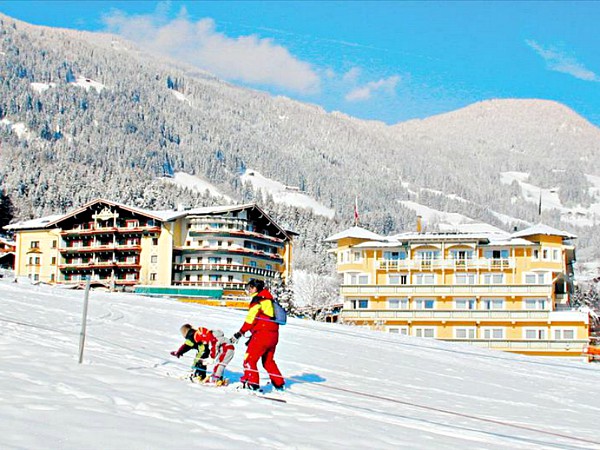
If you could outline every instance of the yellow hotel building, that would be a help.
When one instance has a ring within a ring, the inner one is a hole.
[[[569,296],[573,286],[574,235],[540,224],[518,232],[508,233],[481,223],[479,227],[467,226],[456,232],[409,232],[385,238],[360,227],[354,227],[329,237],[326,242],[336,243],[337,270],[343,277],[341,292],[344,304],[341,317],[344,322],[394,333],[470,343],[477,346],[533,355],[579,356],[589,338],[589,314],[569,309]]]
[[[16,244],[15,272],[17,277],[28,277],[34,282],[80,285],[89,277],[93,285],[100,285],[112,289],[126,289],[149,294],[214,298],[243,296],[245,283],[253,277],[270,282],[280,279],[287,280],[290,275],[292,244],[292,233],[281,228],[256,204],[201,208],[178,211],[149,211],[98,198],[71,212],[13,224],[4,228],[14,232]]]

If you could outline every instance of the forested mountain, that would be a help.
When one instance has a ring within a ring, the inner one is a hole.
[[[286,226],[300,233],[296,253],[298,267],[324,271],[332,265],[323,251],[322,238],[351,225],[353,206],[357,195],[362,225],[379,233],[392,233],[415,227],[415,212],[400,202],[408,199],[441,211],[457,212],[510,230],[512,218],[545,223],[574,232],[590,258],[599,247],[600,226],[592,222],[585,227],[562,221],[559,213],[546,208],[539,218],[537,202],[524,201],[519,183],[502,183],[502,172],[529,173],[527,182],[545,189],[556,189],[564,206],[588,208],[600,200],[588,176],[600,176],[600,130],[558,103],[533,100],[498,100],[483,102],[451,113],[392,126],[357,119],[292,100],[234,86],[196,69],[153,56],[114,36],[32,26],[0,15],[0,187],[16,220],[65,211],[98,196],[146,208],[171,208],[182,202],[192,206],[213,204],[224,201],[165,182],[161,178],[180,172],[198,175],[240,202],[255,199]],[[268,177],[298,188],[338,213],[332,221],[304,210],[274,204],[269,196],[257,193],[239,179],[248,167]]]

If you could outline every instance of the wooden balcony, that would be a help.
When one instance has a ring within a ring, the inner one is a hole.
[[[268,253],[263,251],[250,249],[241,247],[214,247],[202,246],[198,247],[184,246],[178,246],[173,248],[175,250],[187,253],[208,253],[224,255],[230,254],[237,255],[248,256],[261,259],[270,260],[279,263],[283,263],[283,256],[276,253]]]
[[[127,251],[132,251],[137,252],[141,251],[141,245],[137,244],[107,244],[105,245],[94,245],[90,246],[70,247],[62,247],[58,249],[60,253],[79,253],[102,252]]]
[[[129,233],[139,234],[148,233],[160,233],[162,227],[158,226],[140,226],[136,227],[104,227],[82,228],[77,228],[61,231],[60,235],[64,237],[97,235],[118,233],[122,234]]]

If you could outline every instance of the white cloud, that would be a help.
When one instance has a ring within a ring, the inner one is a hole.
[[[362,71],[361,69],[357,67],[353,67],[344,74],[343,73],[342,80],[343,82],[354,83],[356,83]]]
[[[400,80],[399,76],[395,75],[384,79],[370,82],[365,85],[357,87],[348,93],[344,98],[348,101],[362,101],[370,99],[375,92],[382,91],[386,92],[390,94],[394,94],[397,85]]]
[[[574,58],[558,50],[550,48],[544,48],[536,42],[532,40],[526,40],[526,44],[530,47],[540,56],[545,60],[549,69],[555,71],[565,73],[582,80],[600,82],[600,76],[587,69]]]
[[[118,11],[104,18],[108,31],[122,36],[150,50],[167,55],[194,65],[229,80],[235,80],[253,84],[271,86],[303,94],[317,93],[320,88],[320,78],[310,64],[295,57],[284,47],[275,43],[272,39],[251,35],[232,38],[216,31],[214,20],[207,18],[194,22],[187,17],[187,13],[183,9],[176,19],[166,20],[164,12],[159,9],[153,15],[128,16]]]

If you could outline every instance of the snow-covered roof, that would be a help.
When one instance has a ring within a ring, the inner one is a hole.
[[[377,234],[358,226],[353,227],[348,229],[341,232],[335,234],[325,239],[325,242],[335,242],[341,239],[346,238],[353,238],[373,240],[378,241],[382,241],[386,239]]]
[[[96,203],[103,203],[121,208],[163,222],[171,221],[182,217],[198,215],[203,215],[220,214],[232,211],[240,211],[246,209],[255,208],[272,224],[285,235],[289,238],[294,232],[281,228],[267,213],[254,203],[250,203],[238,205],[216,206],[197,208],[179,211],[171,210],[153,211],[135,207],[116,202],[103,199],[96,199],[87,203],[81,207],[66,214],[46,216],[42,218],[34,219],[5,226],[4,228],[8,230],[38,229],[53,226],[66,219],[80,213]]]
[[[9,230],[16,230],[31,229],[44,228],[65,216],[63,215],[50,215],[44,217],[23,221],[8,225],[4,226],[4,229]]]
[[[577,236],[573,234],[563,231],[554,228],[540,223],[526,229],[512,233],[512,237],[523,237],[537,235],[550,235],[559,236],[568,239],[577,238]]]
[[[15,246],[16,244],[16,242],[12,240],[5,238],[4,238],[0,236],[0,243],[3,243],[8,245]]]

